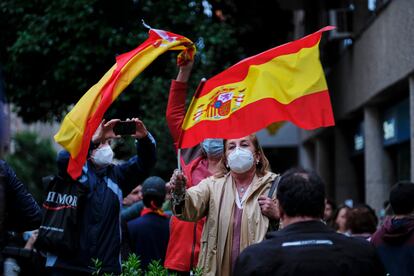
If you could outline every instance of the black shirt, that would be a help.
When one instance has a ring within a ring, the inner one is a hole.
[[[314,221],[299,222],[290,225],[279,231],[268,234],[267,239],[260,243],[250,246],[243,251],[237,260],[234,275],[319,275],[385,275],[383,266],[373,246],[366,241],[357,239],[336,233],[330,229],[322,222]]]

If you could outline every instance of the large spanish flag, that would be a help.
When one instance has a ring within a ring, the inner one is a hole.
[[[335,125],[328,89],[323,70],[319,58],[319,44],[323,32],[335,28],[328,26],[316,32],[298,40],[279,46],[243,60],[205,82],[193,98],[183,123],[179,146],[181,148],[186,148],[194,146],[207,138],[223,138],[227,139],[243,137],[261,129],[274,122],[289,121],[306,130]]]
[[[104,114],[111,104],[120,94],[136,77],[140,73],[153,61],[160,55],[169,50],[184,50],[179,57],[180,62],[180,56],[193,56],[195,49],[192,42],[183,36],[161,30],[150,29],[148,39],[134,50],[123,54],[116,57],[116,62],[104,76],[94,86],[90,88],[73,108],[65,117],[58,132],[54,137],[55,141],[64,147],[70,154],[70,158],[67,170],[74,180],[81,175],[82,168],[86,160],[89,147],[92,136],[102,120]]]

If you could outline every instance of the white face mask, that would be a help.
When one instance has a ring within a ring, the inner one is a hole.
[[[254,162],[254,158],[252,153],[250,150],[237,147],[236,148],[236,149],[228,155],[227,160],[227,162],[231,170],[237,173],[243,173],[247,171],[252,168]]]
[[[104,145],[96,150],[92,157],[93,162],[98,166],[102,167],[105,166],[112,164],[114,154],[110,146],[108,145]]]

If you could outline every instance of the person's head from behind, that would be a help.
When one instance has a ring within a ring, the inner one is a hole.
[[[161,178],[157,176],[151,176],[146,179],[143,183],[142,188],[143,202],[145,207],[153,209],[160,209],[165,199],[166,193],[166,182]]]
[[[60,150],[57,155],[56,162],[59,176],[64,177],[68,176],[67,170],[68,164],[68,160],[70,159],[70,155],[68,151],[64,150]]]
[[[137,185],[123,200],[123,205],[129,206],[141,200],[142,200],[143,197],[142,192],[142,185]]]
[[[282,175],[277,189],[277,200],[279,208],[279,213],[282,221],[288,218],[319,219],[323,218],[325,206],[325,189],[324,184],[321,179],[316,173],[300,168],[295,168],[287,171]]]
[[[201,144],[201,145],[203,152],[207,158],[216,159],[221,159],[223,155],[224,147],[223,143],[223,139],[205,139]]]
[[[389,201],[392,209],[395,215],[408,215],[414,213],[414,184],[410,182],[406,181],[401,181],[392,187],[390,194]]]
[[[258,176],[263,176],[270,170],[270,166],[268,160],[267,160],[255,134],[251,134],[251,135],[236,139],[228,139],[224,140],[224,153],[223,157],[221,161],[221,169],[219,173],[219,177],[225,175],[229,170],[233,173],[238,174],[242,174],[247,172],[251,170],[254,170]]]
[[[365,234],[373,234],[376,230],[378,222],[378,219],[376,215],[374,210],[369,206],[364,204],[361,204],[349,210],[347,214],[346,223],[346,228],[350,231],[352,235]]]

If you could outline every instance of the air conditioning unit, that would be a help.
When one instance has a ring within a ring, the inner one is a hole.
[[[338,40],[349,39],[353,37],[352,30],[351,17],[353,9],[354,8],[350,8],[346,9],[341,9],[329,10],[328,12],[329,18],[329,25],[334,26],[337,28],[329,32],[329,40]]]

